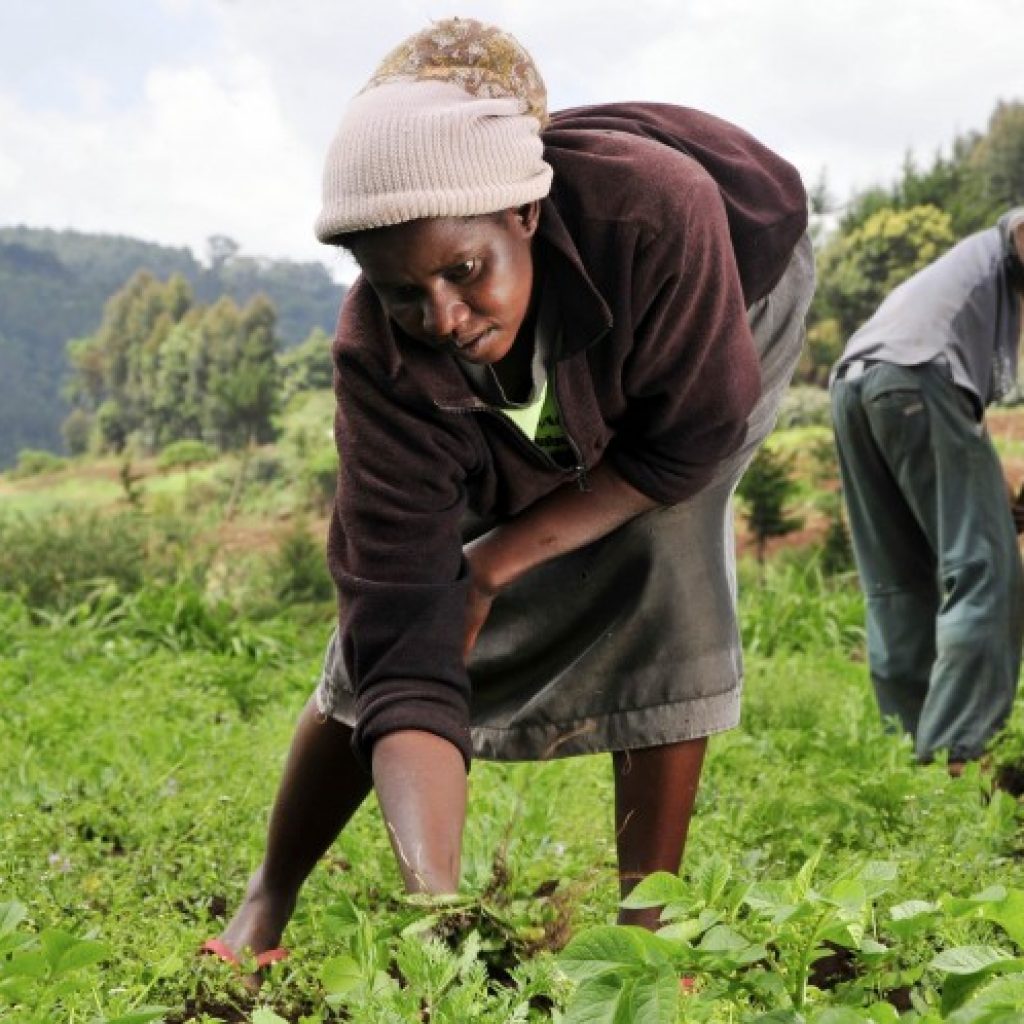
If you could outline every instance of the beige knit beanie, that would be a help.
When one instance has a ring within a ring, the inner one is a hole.
[[[544,197],[550,189],[552,170],[544,160],[540,131],[547,119],[545,86],[529,54],[510,34],[472,19],[454,18],[437,23],[404,41],[384,59],[360,94],[351,101],[328,151],[323,177],[323,207],[314,227],[319,240],[327,242],[342,234],[431,217],[479,215],[513,207]]]

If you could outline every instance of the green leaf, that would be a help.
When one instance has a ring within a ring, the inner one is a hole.
[[[997,965],[1003,965],[1014,962],[1024,965],[1024,961],[1017,961],[1008,953],[995,947],[987,946],[962,946],[940,952],[930,962],[929,966],[946,973],[968,975],[988,970]]]
[[[597,926],[586,930],[569,943],[558,958],[558,964],[570,978],[580,983],[612,971],[622,971],[642,966],[646,961],[645,948],[637,933],[642,929],[614,926]]]
[[[1024,1017],[1024,975],[1016,974],[1010,976],[993,980],[967,1004],[948,1016],[946,1024],[1018,1024]]]
[[[811,1024],[865,1024],[872,1019],[860,1011],[848,1007],[837,1006],[825,1008],[814,1015],[811,1019]]]
[[[861,881],[854,879],[840,879],[828,890],[828,900],[848,912],[860,914],[864,909],[868,900],[866,888]]]
[[[629,1024],[629,1014],[633,980],[612,975],[589,979],[577,989],[566,1010],[561,1024]]]
[[[147,1005],[137,1007],[128,1013],[112,1018],[105,1019],[105,1024],[148,1024],[155,1021],[162,1021],[172,1008],[168,1007]]]
[[[359,963],[351,956],[343,955],[328,959],[321,968],[320,979],[326,993],[331,996],[345,995],[359,985],[364,979]]]
[[[640,909],[663,905],[673,902],[686,900],[688,896],[686,884],[677,876],[663,870],[647,876],[641,880],[620,905],[628,909]]]
[[[253,1011],[251,1019],[251,1024],[290,1024],[287,1020],[283,1018],[267,1007],[260,1007]]]
[[[1000,925],[1018,947],[1024,948],[1024,891],[1015,889],[1009,891],[1001,901],[991,904],[985,913],[985,917]]]
[[[888,861],[869,861],[861,870],[857,876],[864,884],[869,893],[873,897],[890,890],[898,879],[899,869],[896,863]]]
[[[110,958],[111,950],[107,944],[94,940],[77,940],[74,944],[64,950],[54,968],[56,973],[63,974],[99,963]]]
[[[732,869],[728,861],[721,857],[712,857],[698,864],[694,874],[694,889],[707,905],[712,905],[717,901],[725,890],[732,875]]]
[[[876,1002],[867,1007],[867,1015],[869,1020],[876,1024],[898,1024],[900,1017],[899,1011],[890,1003],[886,1002]]]
[[[337,902],[326,908],[325,913],[325,922],[332,934],[344,934],[357,926],[363,920],[363,916],[350,898],[342,894]]]
[[[891,908],[888,929],[894,936],[905,940],[930,928],[939,920],[942,908],[939,903],[917,900],[912,900],[895,905]]]
[[[819,932],[820,940],[826,940],[849,949],[855,950],[860,949],[865,935],[865,927],[861,921],[840,921],[833,922]]]
[[[948,975],[942,987],[941,1004],[942,1013],[946,1015],[964,1004],[974,991],[984,984],[988,977],[995,974],[1018,972],[1024,968],[1024,960],[1012,957],[1003,951],[992,947],[977,946],[973,947],[960,947],[940,953],[931,961],[930,966],[946,971]]]
[[[806,899],[811,892],[811,885],[813,877],[824,851],[824,847],[820,847],[817,852],[804,863],[792,883],[792,891],[797,901]]]
[[[699,945],[702,950],[718,952],[723,951],[736,952],[747,948],[752,944],[745,937],[726,925],[716,925],[708,931]]]
[[[891,920],[901,921],[908,920],[927,914],[933,914],[939,911],[940,907],[938,903],[932,901],[914,900],[909,900],[893,906],[890,910]]]
[[[678,975],[670,969],[644,975],[636,980],[631,996],[632,1007],[631,1024],[675,1024],[678,1016],[680,993],[680,983]]]
[[[973,916],[979,916],[986,905],[1001,903],[1006,897],[1008,893],[1005,887],[1001,885],[995,885],[968,897],[956,897],[948,896],[943,899],[943,906],[947,913],[954,917]]]
[[[37,951],[30,951],[16,954],[4,961],[0,961],[0,980],[4,979],[21,977],[32,978],[44,978],[47,974],[50,967],[44,953]]]
[[[660,966],[671,964],[677,951],[676,945],[664,938],[644,928],[628,927],[640,944],[643,950],[645,964]]]
[[[45,955],[52,969],[55,969],[66,951],[72,946],[79,941],[76,937],[64,931],[57,929],[49,929],[39,933],[39,939]]]
[[[953,917],[980,917],[998,924],[1003,928],[1018,947],[1024,948],[1024,891],[1017,889],[1007,890],[1004,886],[999,885],[988,888],[979,893],[967,898],[948,898],[943,901],[944,909]]]
[[[689,942],[703,933],[705,929],[699,920],[695,919],[676,921],[659,929],[657,933],[660,937],[670,940]]]
[[[27,911],[25,906],[15,901],[0,904],[0,937],[12,934],[26,917]]]
[[[5,980],[0,980],[0,1004],[7,1002],[11,1004],[29,1003],[37,993],[37,983],[27,978],[9,978]]]
[[[870,963],[875,959],[888,956],[894,952],[890,947],[878,942],[868,935],[861,940],[859,951],[863,957],[867,958]]]

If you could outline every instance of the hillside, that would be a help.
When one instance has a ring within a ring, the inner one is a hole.
[[[333,280],[326,265],[239,255],[235,244],[222,238],[209,267],[198,261],[188,249],[163,246],[128,237],[21,227],[0,228],[0,468],[11,464],[21,448],[62,449],[60,425],[67,411],[60,392],[67,368],[65,349],[67,341],[93,332],[99,324],[105,300],[138,271],[145,268],[161,280],[178,273],[188,281],[199,303],[209,303],[226,294],[242,304],[258,293],[266,294],[278,311],[277,334],[284,348],[299,344],[316,326],[332,332],[344,287]]]

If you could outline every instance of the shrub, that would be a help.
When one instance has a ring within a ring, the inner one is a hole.
[[[257,484],[265,484],[280,480],[284,475],[284,463],[277,455],[264,452],[260,452],[249,460],[247,471],[248,479]]]
[[[67,451],[73,456],[83,455],[88,452],[93,428],[93,417],[83,409],[74,409],[63,422],[61,426],[61,431]]]
[[[333,502],[337,479],[338,463],[337,453],[333,446],[324,446],[313,452],[304,462],[302,468],[302,477],[310,502],[319,511],[325,511]]]
[[[217,459],[218,453],[216,449],[203,441],[191,439],[185,439],[168,444],[160,453],[158,463],[160,469],[165,470],[181,467],[187,467],[207,463]]]
[[[829,393],[824,388],[805,385],[791,387],[783,397],[777,423],[777,429],[787,429],[795,427],[814,426],[831,427],[831,417]]]
[[[17,594],[32,609],[66,609],[99,584],[108,581],[124,592],[136,591],[147,578],[171,579],[178,574],[183,555],[192,547],[187,530],[177,536],[134,511],[106,512],[63,509],[42,516],[0,515],[0,590]]]
[[[16,466],[11,472],[11,478],[24,478],[58,471],[67,467],[67,460],[49,451],[33,449],[23,449],[18,453]]]
[[[272,587],[276,598],[283,603],[300,603],[325,601],[334,596],[333,582],[327,570],[323,544],[315,540],[304,523],[296,522],[284,537],[278,551],[271,564]]]

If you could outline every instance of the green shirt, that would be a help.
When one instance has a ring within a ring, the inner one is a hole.
[[[474,391],[492,408],[510,419],[527,438],[558,464],[571,466],[575,462],[561,419],[554,382],[554,358],[561,336],[561,328],[554,289],[543,286],[533,345],[533,354],[531,362],[531,385],[529,393],[522,401],[514,401],[508,397],[492,366],[474,364],[458,359],[459,365]]]

